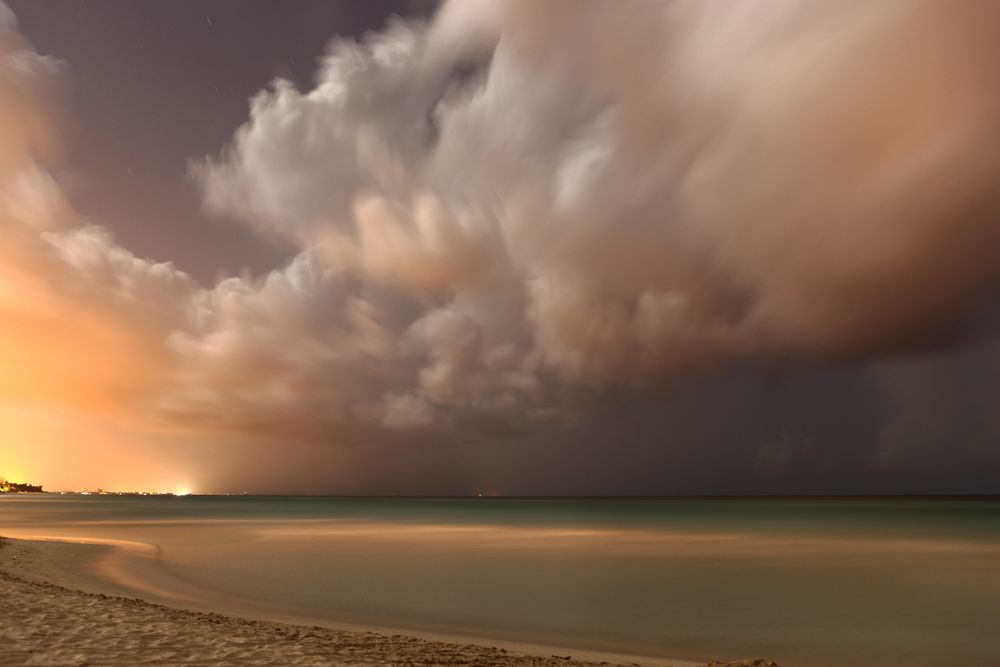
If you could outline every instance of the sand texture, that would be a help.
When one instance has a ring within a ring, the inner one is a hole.
[[[116,666],[121,665],[490,665],[576,665],[611,664],[575,660],[567,656],[539,656],[483,645],[436,642],[405,635],[349,631],[229,617],[218,614],[173,608],[128,597],[81,591],[39,580],[46,545],[8,541],[0,550],[0,665]]]

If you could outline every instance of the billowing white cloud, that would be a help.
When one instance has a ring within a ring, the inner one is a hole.
[[[431,24],[396,22],[360,43],[338,39],[322,62],[314,90],[301,92],[282,80],[253,98],[249,119],[222,154],[193,165],[208,208],[296,246],[297,258],[266,275],[231,277],[204,287],[172,266],[137,259],[100,229],[77,219],[41,166],[59,147],[47,120],[52,96],[39,81],[54,65],[34,55],[11,29],[0,31],[0,140],[0,223],[9,238],[21,238],[19,271],[36,271],[49,293],[105,315],[152,360],[131,400],[175,425],[351,443],[358,433],[432,433],[529,426],[533,421],[569,415],[580,394],[616,387],[635,387],[712,370],[734,361],[790,355],[868,355],[905,346],[962,315],[996,275],[1000,249],[1000,84],[997,71],[999,11],[984,3],[957,12],[930,0],[885,4],[850,0],[834,5],[782,0],[739,6],[720,0],[654,2],[448,2]]]
[[[367,304],[388,354],[359,361],[375,384],[347,380],[359,371],[330,370],[328,382],[361,407],[354,414],[380,415],[395,428],[464,410],[544,415],[583,387],[631,385],[712,369],[735,359],[810,354],[858,356],[908,345],[963,313],[998,267],[1000,99],[996,10],[982,5],[957,13],[930,1],[885,5],[851,1],[832,7],[790,0],[741,8],[725,2],[447,2],[431,25],[396,23],[363,43],[335,42],[312,91],[302,93],[283,81],[254,98],[250,119],[224,153],[195,167],[211,208],[298,243],[304,254],[349,282],[352,295]],[[340,300],[325,299],[315,307],[344,313]]]

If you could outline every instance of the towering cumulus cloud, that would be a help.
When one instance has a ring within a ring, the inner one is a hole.
[[[823,4],[778,0],[739,8],[727,2],[456,2],[445,5],[431,26],[397,23],[362,43],[335,42],[308,94],[282,81],[253,100],[250,119],[223,155],[196,166],[210,207],[300,245],[302,256],[246,299],[260,300],[283,285],[273,304],[242,302],[243,313],[302,308],[292,331],[309,339],[282,352],[255,336],[268,332],[224,316],[184,341],[186,355],[198,361],[200,385],[269,356],[270,380],[312,385],[308,397],[348,391],[344,405],[393,427],[411,427],[476,410],[544,415],[582,389],[641,383],[716,367],[732,359],[790,354],[869,355],[917,342],[963,314],[997,269],[1000,157],[997,10],[984,4],[956,10],[935,2]]]
[[[126,339],[143,363],[108,381],[158,418],[192,427],[347,443],[366,433],[431,433],[518,429],[571,414],[581,397],[617,387],[641,387],[716,369],[735,361],[786,356],[865,357],[917,344],[959,322],[995,279],[1000,258],[1000,10],[988,3],[897,2],[700,1],[460,0],[445,4],[430,24],[394,20],[380,34],[332,44],[310,92],[279,80],[252,100],[250,118],[220,155],[192,163],[208,208],[298,248],[290,265],[260,277],[234,277],[203,287],[172,267],[136,259],[100,229],[79,223],[36,163],[53,151],[36,82],[53,65],[30,54],[9,27],[0,36],[0,177],[3,181],[4,280],[39,280]]]

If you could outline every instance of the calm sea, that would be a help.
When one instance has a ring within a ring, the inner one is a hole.
[[[158,546],[157,568],[210,605],[274,611],[299,618],[355,623],[667,657],[729,657],[766,655],[784,665],[997,667],[1000,663],[1000,502],[995,500],[535,499],[387,499],[267,497],[195,497],[127,498],[84,496],[19,496],[0,498],[0,534],[127,540]]]

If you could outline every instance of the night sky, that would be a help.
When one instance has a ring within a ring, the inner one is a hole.
[[[0,160],[0,187],[14,193],[17,174],[43,169],[56,189],[54,223],[33,223],[23,207],[0,208],[0,233],[14,241],[0,259],[0,351],[0,475],[55,487],[186,488],[207,492],[589,495],[1000,493],[1000,231],[1000,121],[995,50],[974,10],[941,17],[932,4],[918,2],[890,18],[857,4],[792,12],[783,21],[713,14],[713,5],[671,13],[640,3],[612,13],[603,5],[453,3],[435,20],[436,2],[268,0],[4,0],[16,17],[16,31],[0,32],[0,57],[28,47],[60,62],[43,82],[0,77],[0,108],[16,101],[1,137],[30,137]],[[37,142],[27,129],[40,108],[56,109]],[[50,134],[64,148],[47,152]]]

